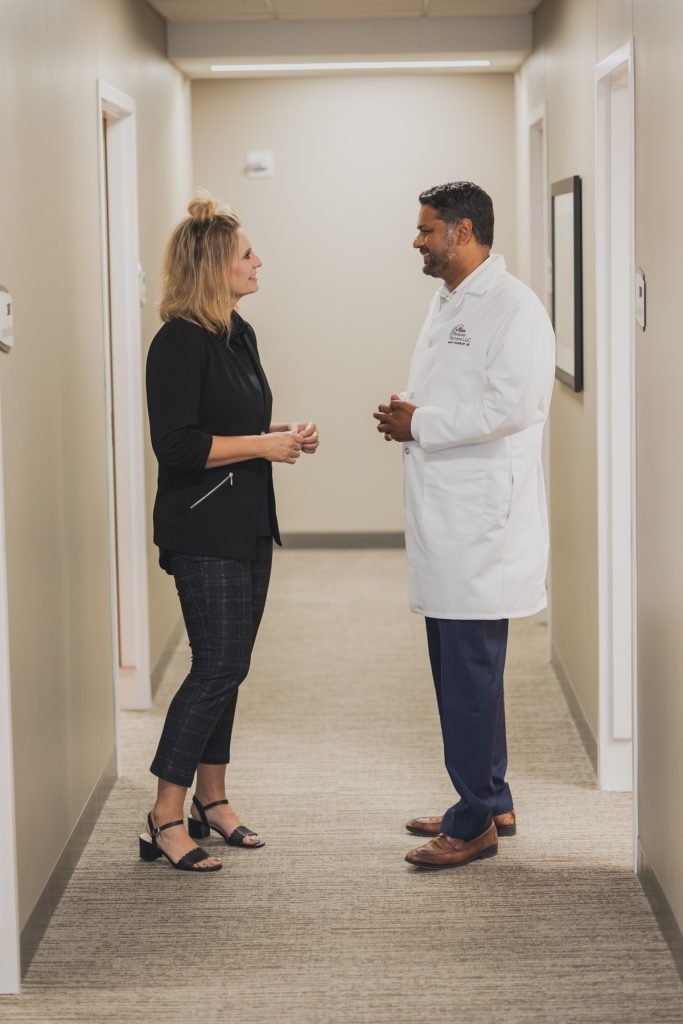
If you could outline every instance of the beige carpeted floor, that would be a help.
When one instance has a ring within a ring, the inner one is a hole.
[[[240,698],[230,794],[248,824],[263,831],[268,846],[252,853],[223,847],[224,871],[201,879],[174,871],[164,861],[146,865],[137,859],[137,835],[152,799],[153,782],[147,772],[167,702],[189,663],[184,642],[174,656],[154,712],[124,714],[125,772],[113,793],[25,980],[25,995],[0,999],[1,1022],[253,1022],[257,1024],[407,1024],[435,1021],[522,1024],[659,1024],[683,1021],[683,993],[676,971],[631,867],[630,798],[596,791],[591,768],[546,658],[546,629],[534,623],[515,623],[511,636],[507,682],[512,785],[521,822],[518,837],[501,841],[498,857],[449,872],[421,873],[402,862],[413,842],[401,827],[409,816],[440,811],[453,800],[442,760],[421,620],[407,611],[403,552],[291,552],[278,554],[270,600],[250,677]]]

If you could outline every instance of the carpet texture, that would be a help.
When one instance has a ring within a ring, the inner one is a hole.
[[[148,770],[168,701],[189,665],[185,639],[169,665],[153,712],[123,714],[124,773],[113,792],[25,979],[24,995],[0,998],[0,1022],[250,1021],[256,1024],[389,1024],[475,1020],[499,1024],[683,1024],[683,992],[672,960],[631,867],[631,804],[628,795],[597,792],[592,770],[546,657],[547,630],[534,622],[513,623],[506,676],[511,783],[519,816],[518,836],[500,841],[499,856],[455,870],[424,874],[402,862],[406,851],[420,842],[403,831],[403,822],[415,815],[440,813],[454,798],[444,769],[422,620],[406,611],[405,555],[399,551],[277,553],[270,597],[251,672],[239,700],[229,794],[247,824],[263,833],[268,846],[253,853],[225,847],[216,837],[203,844],[224,857],[224,871],[200,878],[173,871],[166,862],[144,863],[137,859],[137,836],[154,795]]]

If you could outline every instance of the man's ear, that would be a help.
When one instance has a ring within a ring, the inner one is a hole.
[[[467,244],[473,237],[473,229],[472,222],[468,217],[460,219],[455,228],[458,244]]]

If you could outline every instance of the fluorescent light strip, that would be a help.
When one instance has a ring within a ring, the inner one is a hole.
[[[490,67],[491,61],[486,59],[478,60],[426,60],[330,62],[252,64],[212,64],[210,70],[214,72],[233,72],[237,73],[252,72],[318,71],[390,70],[473,68]]]

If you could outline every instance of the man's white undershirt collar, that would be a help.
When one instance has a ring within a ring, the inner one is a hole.
[[[499,273],[505,270],[505,261],[501,254],[490,253],[488,257],[469,274],[452,292],[444,281],[438,292],[441,310],[456,295],[460,297],[465,292],[485,293]]]

